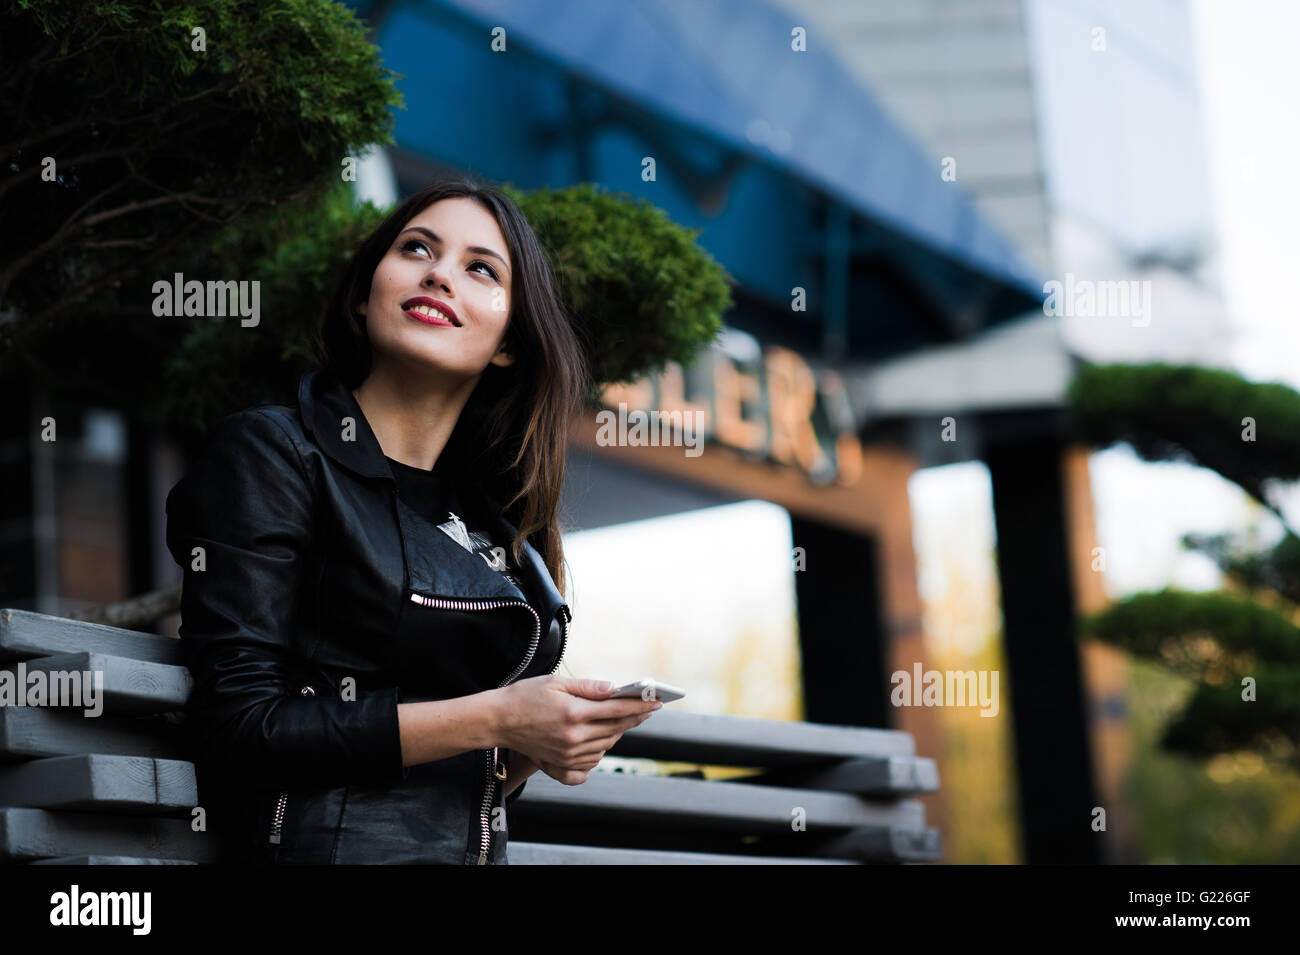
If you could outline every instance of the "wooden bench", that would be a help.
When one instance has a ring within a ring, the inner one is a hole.
[[[897,731],[696,714],[666,708],[626,734],[585,784],[571,788],[537,772],[510,809],[510,864],[837,864],[934,861],[940,857],[939,831],[927,826],[918,794],[938,790],[935,761],[916,755],[911,735]],[[180,715],[191,684],[174,639],[13,609],[0,609],[0,670],[92,671],[104,673],[102,715],[45,706],[0,706],[0,862],[43,864],[196,864],[212,862],[210,840],[192,829],[193,808],[201,804],[193,765],[186,757]],[[666,775],[604,769],[617,762],[624,770],[653,766],[650,760],[744,769],[728,779],[706,778],[703,771]]]

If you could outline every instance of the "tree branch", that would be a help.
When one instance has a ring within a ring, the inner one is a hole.
[[[227,89],[227,85],[219,84],[186,97],[175,100],[152,112],[144,115],[123,117],[81,117],[43,130],[38,134],[29,136],[25,139],[0,145],[0,157],[36,144],[46,142],[57,137],[92,125],[101,126],[122,126],[161,119],[178,106],[185,105]]]
[[[19,274],[32,262],[59,244],[69,235],[74,233],[81,227],[77,220],[77,216],[102,199],[125,184],[128,180],[123,178],[93,197],[76,210],[51,237],[11,263],[0,275],[0,301],[3,301],[9,286],[15,277]]]
[[[151,625],[162,617],[179,612],[181,605],[182,583],[178,581],[173,585],[117,602],[84,609],[68,615],[69,619],[80,620],[130,630],[139,630]]]
[[[81,284],[75,292],[58,300],[41,311],[25,319],[22,324],[25,331],[34,329],[116,281],[120,281],[121,273],[110,272]],[[167,245],[155,247],[154,252],[133,260],[132,269],[134,274],[139,274],[173,250],[174,242]],[[179,240],[185,236],[174,237]]]
[[[130,155],[135,151],[127,146],[118,149],[104,150],[60,161],[64,164],[73,168],[112,157]],[[0,198],[15,186],[38,174],[41,168],[41,164],[34,164],[27,169],[10,177],[0,184]]]

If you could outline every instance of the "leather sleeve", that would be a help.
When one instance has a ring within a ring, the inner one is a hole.
[[[219,421],[194,467],[167,497],[167,547],[184,572],[180,631],[183,657],[194,682],[185,712],[188,735],[198,750],[197,758],[232,791],[401,781],[405,776],[402,765],[396,687],[358,694],[355,701],[342,700],[328,687],[315,686],[316,696],[301,697],[303,662],[295,655],[292,636],[314,531],[313,484],[293,439],[269,412],[250,408]],[[195,547],[203,548],[206,567],[196,570]]]

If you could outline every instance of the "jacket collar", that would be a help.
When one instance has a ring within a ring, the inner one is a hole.
[[[380,445],[351,390],[324,369],[305,372],[300,379],[298,394],[299,409],[304,426],[312,435],[322,451],[339,464],[360,476],[396,483]],[[554,583],[542,557],[529,541],[525,540],[521,570],[529,576],[533,592],[541,595],[544,601],[543,618],[549,622],[561,607],[569,608]],[[478,496],[482,512],[492,520],[492,536],[506,546],[514,540],[517,530],[507,519],[500,504],[477,484],[469,482],[461,491]],[[344,421],[352,418],[351,441],[343,438]]]

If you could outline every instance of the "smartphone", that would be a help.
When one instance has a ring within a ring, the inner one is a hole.
[[[645,678],[619,687],[606,699],[643,697],[648,700],[656,699],[662,702],[669,702],[681,699],[685,696],[685,691],[674,686],[656,681],[649,678]]]

